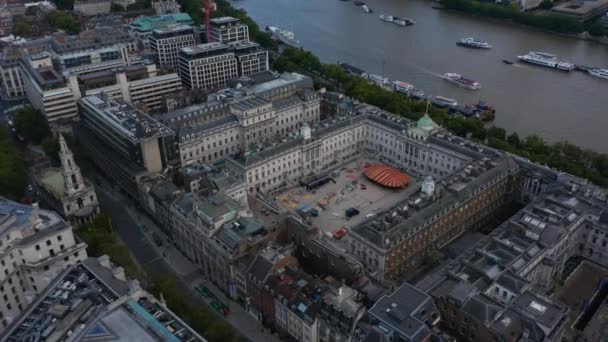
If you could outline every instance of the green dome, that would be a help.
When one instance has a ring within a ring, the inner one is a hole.
[[[434,129],[438,127],[438,125],[432,120],[428,114],[425,114],[424,116],[420,118],[417,122],[417,127],[429,131]]]

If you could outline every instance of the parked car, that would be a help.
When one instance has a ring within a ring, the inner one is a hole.
[[[350,208],[345,211],[346,218],[350,218],[359,214],[360,213],[359,210],[358,210],[354,208]]]
[[[344,227],[338,229],[334,231],[333,230],[332,237],[338,240],[344,237],[348,232],[346,228]]]

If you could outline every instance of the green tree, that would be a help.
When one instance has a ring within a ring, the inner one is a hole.
[[[520,148],[521,144],[521,141],[519,136],[515,131],[508,136],[507,141],[509,144],[515,148]]]
[[[17,36],[24,37],[30,37],[32,33],[32,31],[31,27],[27,22],[24,17],[17,17],[14,23],[13,29],[13,33]]]
[[[114,12],[121,12],[125,10],[125,9],[121,4],[115,3],[113,2],[111,6],[111,11]]]
[[[606,33],[605,29],[599,22],[595,21],[589,27],[587,31],[591,36],[595,36],[597,37],[605,35]]]
[[[12,143],[5,130],[0,128],[0,196],[3,196],[13,200],[20,200],[26,184],[27,176],[27,172],[26,165],[21,153]]]
[[[36,144],[40,144],[44,139],[51,135],[51,133],[47,124],[45,116],[38,110],[30,106],[18,110],[13,121],[17,134],[30,141]]]
[[[73,10],[74,0],[54,0],[54,2],[58,10]]]
[[[539,6],[540,9],[548,10],[552,8],[553,6],[553,2],[550,0],[543,0]]]
[[[491,126],[487,131],[488,137],[489,137],[504,141],[506,140],[506,133],[505,129],[494,126]]]
[[[69,34],[75,34],[79,33],[80,29],[79,25],[75,18],[71,15],[66,12],[62,11],[53,11],[48,14],[46,19],[47,19],[48,24],[52,27],[56,29],[62,30]]]
[[[43,139],[41,144],[45,153],[46,157],[55,160],[59,159],[58,158],[58,156],[60,148],[58,138],[53,136],[49,136]]]

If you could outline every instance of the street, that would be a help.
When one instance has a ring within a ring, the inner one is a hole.
[[[208,310],[212,312],[232,325],[241,341],[263,342],[261,341],[281,341],[277,336],[264,332],[261,325],[248,313],[243,310],[239,305],[229,300],[209,282],[205,281],[204,276],[199,272],[198,268],[186,259],[171,245],[157,246],[152,239],[152,231],[163,236],[163,241],[167,241],[166,237],[161,233],[159,228],[143,213],[134,208],[132,201],[126,197],[104,180],[101,184],[95,185],[102,212],[111,216],[113,228],[129,248],[138,263],[146,268],[150,272],[172,275],[179,289],[184,291],[192,302],[206,306]],[[229,307],[231,313],[227,317],[223,317],[207,304],[194,290],[194,286],[203,284],[208,288]],[[144,225],[151,233],[144,233],[139,227]]]

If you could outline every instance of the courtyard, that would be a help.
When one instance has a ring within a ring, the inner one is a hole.
[[[303,187],[293,188],[278,195],[276,203],[285,209],[295,212],[308,211],[312,209],[318,211],[318,216],[309,214],[310,222],[324,232],[329,234],[338,229],[344,227],[348,229],[361,223],[379,212],[390,208],[399,202],[405,199],[418,190],[417,180],[410,175],[410,183],[405,189],[389,189],[372,182],[364,175],[365,167],[378,163],[374,161],[362,159],[351,163],[333,171],[331,175],[335,182],[329,182],[312,191],[308,191]],[[359,211],[357,215],[348,218],[345,211],[351,207]]]

